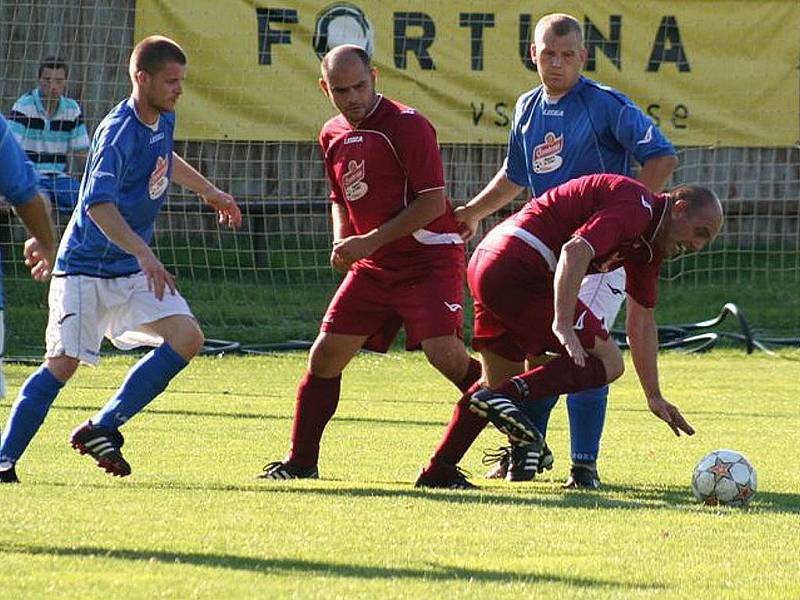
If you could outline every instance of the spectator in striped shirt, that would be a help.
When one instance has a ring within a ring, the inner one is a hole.
[[[59,212],[71,213],[77,201],[80,182],[67,172],[67,160],[70,153],[76,154],[82,160],[89,145],[89,137],[78,102],[64,94],[67,81],[68,65],[60,57],[51,56],[42,60],[38,70],[38,87],[20,97],[13,106],[10,116],[10,127],[35,167],[39,176],[39,188],[48,196]]]

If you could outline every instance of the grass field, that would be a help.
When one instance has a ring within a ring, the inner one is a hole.
[[[262,482],[253,478],[265,462],[282,457],[286,450],[296,381],[303,369],[304,355],[204,358],[196,360],[153,405],[124,428],[133,476],[114,480],[68,448],[69,431],[106,400],[131,364],[131,358],[108,358],[100,368],[82,370],[62,394],[18,469],[23,485],[0,487],[3,517],[0,523],[0,590],[5,598],[289,598],[798,598],[800,593],[800,473],[793,459],[800,444],[797,410],[798,362],[726,350],[698,356],[663,354],[661,371],[665,392],[682,407],[699,432],[694,437],[677,439],[646,410],[631,370],[613,389],[601,461],[602,491],[563,491],[560,486],[569,466],[565,408],[557,406],[548,438],[556,457],[555,469],[531,484],[481,481],[481,450],[502,443],[496,431],[485,431],[463,463],[483,488],[476,492],[417,490],[411,484],[440,436],[457,394],[415,354],[360,355],[346,372],[341,405],[324,438],[320,481]],[[694,502],[689,485],[693,465],[706,451],[729,446],[747,454],[758,470],[760,491],[748,510],[705,507]],[[14,394],[32,367],[8,365],[9,397],[1,405],[3,422]]]

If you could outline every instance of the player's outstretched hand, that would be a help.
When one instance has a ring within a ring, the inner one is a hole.
[[[152,291],[159,301],[163,300],[166,289],[169,289],[170,294],[174,295],[176,290],[175,279],[173,275],[167,271],[163,265],[148,247],[148,252],[137,258],[141,269],[147,279],[148,285],[148,290]]]
[[[458,233],[465,242],[468,241],[476,235],[481,220],[474,215],[468,206],[460,206],[454,209],[454,215],[455,219],[459,224],[459,229]]]
[[[217,211],[219,219],[219,223],[227,226],[231,228],[236,228],[240,227],[242,220],[241,211],[234,199],[231,195],[215,187],[210,191],[201,195],[206,203]]]
[[[693,435],[695,432],[694,428],[687,422],[676,406],[668,402],[663,397],[657,398],[648,398],[648,405],[651,411],[658,417],[667,423],[673,431],[676,436],[680,436],[681,431],[688,435]]]
[[[587,353],[580,341],[573,328],[572,324],[568,324],[567,326],[561,327],[554,323],[552,329],[555,335],[575,364],[580,367],[584,367],[586,363]]]
[[[44,282],[51,276],[54,259],[51,253],[44,250],[37,238],[31,237],[26,240],[24,244],[24,261],[26,266],[30,269],[31,275],[34,280]]]

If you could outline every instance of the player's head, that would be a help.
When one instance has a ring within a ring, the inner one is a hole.
[[[129,72],[138,101],[143,102],[149,107],[160,112],[168,112],[174,110],[177,101],[182,92],[187,60],[184,52],[176,42],[163,36],[150,36],[138,43],[132,52],[129,63]]]
[[[39,90],[42,98],[52,99],[56,99],[63,95],[65,90],[68,73],[68,67],[65,61],[59,57],[55,56],[48,56],[41,61],[38,71]]]
[[[554,13],[542,17],[535,27],[534,40],[530,47],[531,58],[536,65],[539,75],[548,94],[560,96],[569,91],[577,82],[587,57],[587,51],[584,46],[581,24],[572,16],[560,13]]]
[[[373,107],[377,98],[375,87],[377,71],[371,64],[369,56],[365,50],[359,46],[346,44],[332,49],[322,58],[319,85],[324,93],[351,124],[358,125],[366,116]]]
[[[672,190],[669,194],[671,201],[669,224],[662,238],[662,248],[667,256],[674,256],[683,252],[697,252],[714,239],[720,232],[723,222],[723,209],[720,201],[714,192],[707,188],[694,185],[682,185]]]

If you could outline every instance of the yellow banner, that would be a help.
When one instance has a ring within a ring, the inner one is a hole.
[[[319,57],[329,48],[347,41],[367,46],[379,71],[378,90],[421,111],[436,125],[441,142],[505,143],[515,98],[540,82],[526,54],[536,20],[550,12],[569,12],[583,22],[590,56],[584,74],[622,91],[640,105],[676,145],[789,146],[800,141],[800,4],[797,0],[683,0],[679,2],[628,0],[543,1],[443,0],[378,0],[349,2],[269,0],[136,0],[136,41],[157,32],[174,38],[188,51],[189,63],[185,94],[178,106],[178,137],[184,139],[279,140],[315,140],[321,125],[336,111],[318,89]]]

